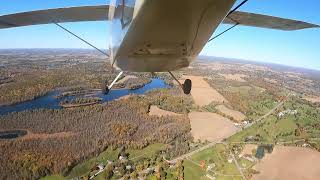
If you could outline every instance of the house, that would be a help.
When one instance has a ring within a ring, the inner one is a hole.
[[[251,142],[256,141],[260,141],[261,138],[260,135],[255,135],[257,136],[248,136],[245,138],[245,142]]]
[[[108,165],[113,164],[113,161],[109,160],[107,160],[107,163]]]
[[[298,111],[296,110],[287,109],[287,110],[280,112],[279,112],[277,116],[279,117],[277,118],[280,118],[287,114],[292,115],[294,115],[298,113]]]
[[[214,176],[207,174],[206,173],[206,177],[212,180],[215,180],[216,178]]]
[[[126,170],[130,170],[133,169],[131,165],[127,165],[126,168]]]
[[[209,164],[207,167],[207,171],[209,171],[213,169],[213,167],[214,169],[216,165],[214,164],[216,163],[211,163],[213,164]]]
[[[155,169],[156,168],[150,167],[146,169],[146,173],[149,174],[153,173],[155,170]]]
[[[123,156],[122,157],[120,154],[119,159],[121,162],[126,162],[127,161],[127,157]]]
[[[102,171],[105,167],[101,162],[97,167],[98,171]]]

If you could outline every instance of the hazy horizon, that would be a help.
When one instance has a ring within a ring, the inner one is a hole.
[[[291,65],[278,63],[270,61],[265,61],[250,59],[244,59],[228,57],[224,57],[211,55],[204,55],[200,54],[198,57],[200,60],[203,56],[203,58],[222,58],[228,60],[244,61],[248,61],[252,63],[261,64],[269,64],[273,65],[284,66],[293,68],[297,68],[301,69],[317,71],[320,72],[320,68],[315,68],[303,67]],[[6,50],[86,50],[96,52],[97,54],[101,53],[94,49],[86,48],[0,48],[0,52]],[[106,51],[108,49],[101,49],[102,51]]]
[[[295,31],[282,31],[259,28],[240,26],[237,27],[228,32],[211,42],[206,44],[200,55],[205,55],[230,58],[250,60],[279,64],[310,69],[320,70],[320,64],[319,62],[320,52],[318,48],[320,40],[320,29],[314,28]],[[0,30],[1,43],[0,48],[85,48],[90,47],[52,24],[16,28],[4,29]],[[298,20],[304,21],[316,24],[320,24],[320,18],[318,8],[320,5],[320,1],[313,0],[299,1],[293,3],[289,0],[270,0],[266,1],[254,0],[250,0],[238,10],[249,12]],[[0,15],[10,14],[20,12],[45,9],[74,6],[95,5],[108,4],[109,0],[94,0],[89,2],[84,0],[72,1],[64,1],[56,0],[40,2],[36,0],[25,1],[21,0],[3,0],[0,10]],[[111,24],[106,21],[98,21],[94,22],[63,23],[64,26],[87,41],[102,49],[107,49],[107,44],[109,37]],[[220,25],[213,35],[213,36],[223,31],[231,25]],[[238,0],[235,6],[241,2]]]

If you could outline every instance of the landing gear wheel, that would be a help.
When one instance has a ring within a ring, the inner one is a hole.
[[[183,88],[184,94],[190,94],[192,86],[192,81],[190,79],[186,79],[183,84]]]
[[[108,82],[106,81],[102,83],[102,93],[106,95],[109,93]]]

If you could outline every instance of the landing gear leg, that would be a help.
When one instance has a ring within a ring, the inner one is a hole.
[[[108,87],[107,82],[106,80],[103,84],[102,91],[103,94],[108,94],[112,87],[117,81],[121,76],[123,73],[123,72],[122,70]]]
[[[168,71],[169,73],[172,77],[179,85],[183,91],[185,95],[186,94],[190,94],[192,87],[192,81],[190,79],[186,79],[182,85],[179,80],[171,73],[173,72]]]

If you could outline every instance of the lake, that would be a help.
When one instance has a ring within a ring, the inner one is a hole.
[[[67,98],[71,98],[70,97],[62,98],[55,98],[62,92],[58,91],[53,91],[44,96],[39,97],[33,100],[27,101],[12,105],[4,106],[0,106],[0,115],[5,115],[12,112],[16,112],[28,110],[39,109],[43,108],[54,109],[61,109],[60,102],[61,102]],[[102,99],[101,103],[111,101],[130,94],[143,94],[148,91],[154,89],[162,88],[166,88],[170,87],[169,85],[165,84],[163,80],[155,78],[153,78],[151,82],[140,88],[134,90],[122,89],[115,89],[110,91],[108,95],[106,95],[101,92],[97,92],[94,97],[98,97]]]

